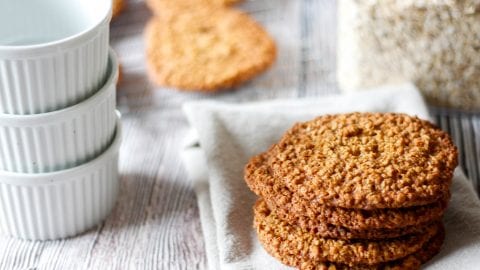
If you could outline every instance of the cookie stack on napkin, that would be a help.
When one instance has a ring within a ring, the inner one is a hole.
[[[260,241],[267,251],[285,264],[303,269],[416,269],[439,252],[444,238],[444,230],[441,220],[450,196],[450,187],[454,169],[457,165],[457,150],[449,136],[431,123],[404,114],[386,113],[349,113],[351,114],[326,115],[307,122],[297,124],[285,133],[283,137],[266,152],[252,158],[245,168],[245,178],[249,188],[261,197],[254,207],[254,224]]]

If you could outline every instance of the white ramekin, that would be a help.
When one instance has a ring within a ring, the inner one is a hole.
[[[0,0],[0,113],[9,114],[34,114],[48,112],[64,108],[80,102],[94,93],[104,82],[106,75],[108,59],[109,27],[111,16],[111,1],[105,0],[14,0]]]
[[[118,64],[115,54],[111,50],[108,71],[108,79],[101,89],[88,99],[71,107],[53,112],[31,115],[20,115],[0,114],[0,170],[23,173],[38,173],[51,172],[71,168],[90,160],[105,150],[113,138],[115,128],[116,84],[118,76]]]
[[[114,140],[107,150],[95,159],[81,166],[58,172],[39,174],[22,174],[6,172],[0,172],[0,230],[5,234],[18,238],[28,240],[49,240],[65,238],[76,235],[85,231],[99,223],[108,215],[115,205],[118,192],[118,155],[121,142],[121,131],[120,116],[118,116],[116,134]]]

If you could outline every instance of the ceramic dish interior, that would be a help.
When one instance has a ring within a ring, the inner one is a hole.
[[[111,17],[111,1],[87,0],[17,0],[13,1],[9,0],[0,0],[0,51],[5,50],[11,50],[34,49],[55,46],[63,43],[72,41],[82,36],[88,36],[88,32],[94,32],[97,27],[102,24]]]

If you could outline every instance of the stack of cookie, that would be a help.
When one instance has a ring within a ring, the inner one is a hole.
[[[297,124],[266,152],[252,158],[245,168],[246,181],[251,190],[261,197],[254,207],[254,224],[260,241],[269,253],[286,264],[301,269],[415,269],[438,253],[443,242],[444,232],[441,220],[450,196],[449,190],[454,169],[457,165],[457,150],[449,136],[431,123],[403,114],[353,113],[349,114],[323,116],[308,122]]]
[[[170,87],[188,91],[213,92],[231,88],[242,84],[268,69],[276,59],[276,47],[274,41],[263,28],[248,15],[228,6],[240,1],[236,0],[147,0],[148,5],[155,15],[149,22],[146,28],[146,50],[148,73],[153,82],[161,86]]]

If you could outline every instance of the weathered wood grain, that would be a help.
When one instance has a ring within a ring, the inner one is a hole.
[[[187,130],[187,125],[181,111],[181,105],[184,101],[199,99],[217,99],[234,102],[239,102],[277,98],[318,96],[338,92],[335,78],[336,18],[336,0],[262,0],[248,1],[240,6],[267,27],[278,42],[279,58],[275,66],[263,76],[232,92],[208,96],[184,93],[166,89],[158,89],[149,83],[145,72],[143,28],[151,14],[141,0],[130,0],[126,11],[112,25],[111,37],[112,45],[119,55],[124,70],[124,78],[118,92],[119,109],[123,112],[124,139],[121,151],[121,187],[120,198],[114,211],[104,223],[78,237],[61,241],[39,242],[26,242],[0,236],[0,269],[207,269],[195,195],[181,163],[179,154],[183,136]],[[438,124],[453,135],[462,152],[461,163],[476,186],[480,188],[480,116],[470,115],[447,114],[438,110],[432,110]]]

